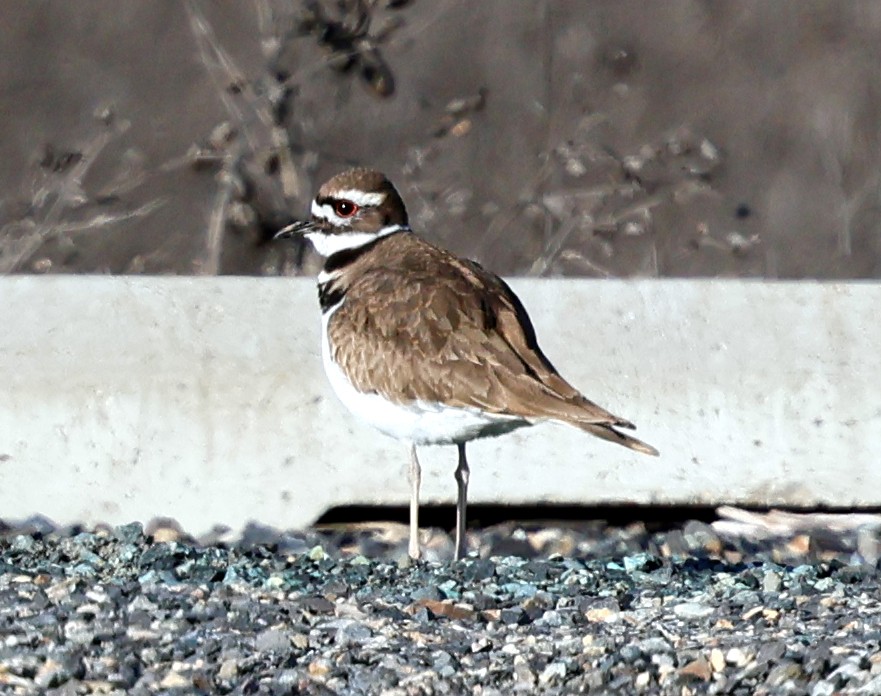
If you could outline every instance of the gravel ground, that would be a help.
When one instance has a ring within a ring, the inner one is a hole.
[[[563,526],[507,524],[471,532],[472,557],[450,564],[451,540],[437,529],[426,534],[427,561],[408,562],[402,525],[376,524],[287,534],[252,525],[238,540],[192,539],[167,521],[91,530],[59,529],[38,518],[21,525],[4,525],[0,537],[0,692],[14,694],[154,694],[158,693],[339,694],[696,693],[793,694],[881,693],[881,592],[879,587],[877,523],[752,526],[751,531],[695,522],[653,533],[637,522],[625,528],[586,523]]]

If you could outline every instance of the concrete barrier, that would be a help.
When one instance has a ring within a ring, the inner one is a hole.
[[[319,312],[311,279],[106,277],[0,277],[0,518],[22,518],[40,512],[61,523],[124,522],[168,514],[197,534],[220,522],[239,529],[249,518],[284,528],[307,525],[332,505],[407,503],[406,448],[352,419],[328,389],[319,358]],[[637,455],[561,425],[544,425],[470,445],[472,503],[636,503],[869,506],[881,503],[881,285],[712,281],[515,280],[511,282],[531,312],[544,349],[563,374],[595,401],[639,423],[638,435],[662,450],[658,459]],[[424,449],[424,500],[453,501],[455,449]]]

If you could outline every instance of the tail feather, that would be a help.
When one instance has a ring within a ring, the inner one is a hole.
[[[638,439],[616,430],[612,425],[574,423],[577,427],[599,438],[610,441],[636,451],[653,456],[658,456],[659,452],[653,447],[643,442]]]

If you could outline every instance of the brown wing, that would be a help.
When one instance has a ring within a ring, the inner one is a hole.
[[[616,427],[635,429],[635,425],[609,412],[586,398],[563,378],[559,374],[538,346],[536,335],[530,319],[522,303],[510,287],[502,279],[470,261],[462,261],[478,278],[482,286],[490,290],[490,295],[493,299],[491,310],[496,317],[497,329],[511,349],[522,361],[527,373],[542,384],[553,400],[560,399],[565,405],[566,417],[555,416],[596,436],[641,452],[657,456],[657,450],[644,442],[618,431]]]
[[[360,273],[347,289],[346,300],[333,316],[329,328],[335,359],[360,391],[379,393],[389,399],[404,403],[414,400],[435,401],[459,407],[476,407],[491,412],[538,420],[547,418],[567,422],[598,436],[644,452],[655,453],[652,448],[615,430],[612,426],[632,428],[632,424],[589,401],[560,376],[538,346],[532,325],[519,299],[504,282],[475,263],[459,259],[412,237],[411,241],[418,245],[386,265]]]

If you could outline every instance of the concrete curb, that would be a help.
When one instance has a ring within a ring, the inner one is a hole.
[[[0,277],[0,517],[12,520],[40,512],[61,523],[124,522],[168,514],[197,534],[220,522],[236,529],[251,519],[285,528],[307,525],[332,505],[407,503],[406,448],[353,420],[331,394],[320,366],[317,307],[313,281],[299,278]],[[881,285],[865,283],[780,283],[721,281],[513,280],[513,284],[533,316],[543,348],[565,376],[597,402],[637,422],[640,436],[662,450],[658,460],[634,454],[562,426],[545,425],[470,445],[471,500],[476,503],[637,503],[867,506],[881,504],[881,302]],[[428,448],[423,453],[425,501],[453,501],[455,449]]]

